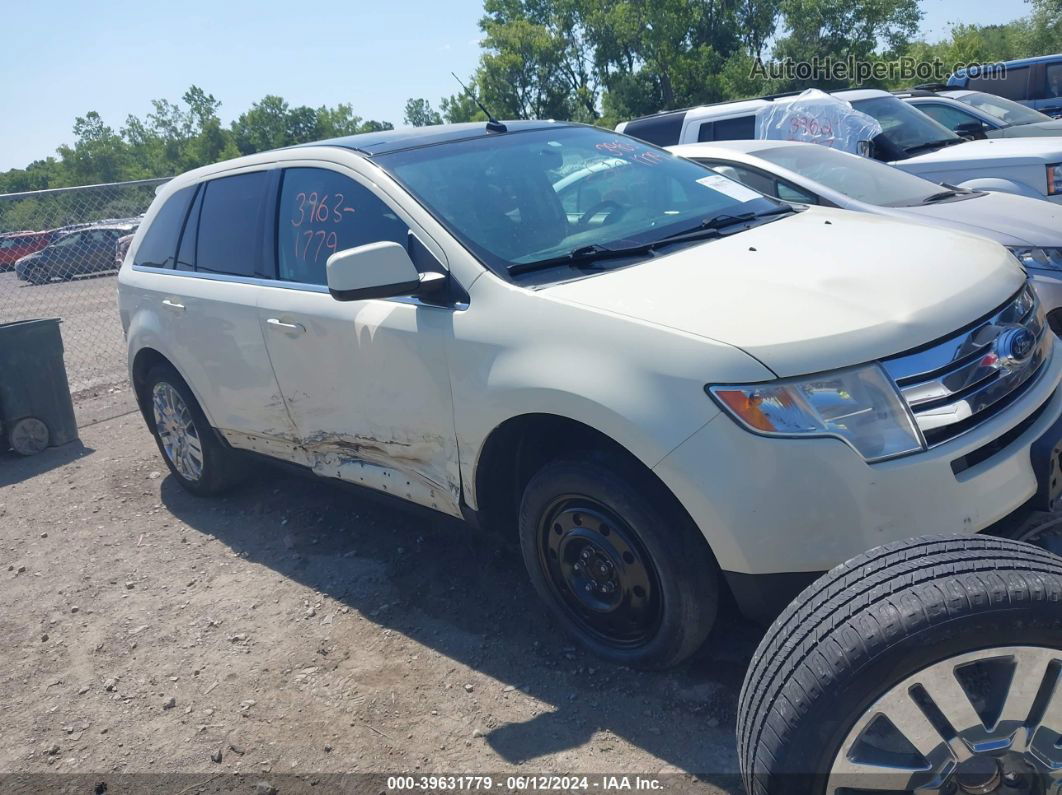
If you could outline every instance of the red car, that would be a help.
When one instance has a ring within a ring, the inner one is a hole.
[[[46,247],[53,241],[54,231],[39,232],[27,231],[4,234],[0,235],[0,271],[12,269],[16,261],[22,257],[36,252]]]

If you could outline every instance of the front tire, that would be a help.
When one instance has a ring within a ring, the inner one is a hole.
[[[772,625],[753,658],[740,696],[737,727],[739,759],[747,791],[752,795],[816,795],[864,791],[1057,794],[1062,765],[1062,559],[1027,544],[992,537],[937,536],[882,546],[846,562],[809,586]]]
[[[680,662],[700,648],[715,621],[719,598],[718,567],[702,535],[661,486],[632,467],[609,465],[589,456],[559,460],[545,465],[527,484],[520,507],[519,528],[523,557],[534,588],[566,630],[591,651],[614,663],[644,669],[664,669]]]
[[[211,426],[187,384],[170,364],[160,363],[152,368],[146,377],[142,396],[150,428],[165,462],[171,473],[186,490],[199,496],[215,495],[228,490],[242,480],[245,473],[245,465],[236,452],[223,444]]]

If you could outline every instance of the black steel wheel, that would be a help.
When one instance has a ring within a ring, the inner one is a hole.
[[[560,499],[544,514],[539,526],[540,563],[556,596],[569,610],[572,618],[585,631],[612,645],[636,647],[652,638],[659,628],[661,613],[659,580],[654,564],[635,533],[620,516],[593,498],[577,495],[568,495]]]
[[[548,463],[529,480],[521,503],[519,525],[523,558],[535,589],[569,633],[595,653],[615,663],[646,669],[667,668],[680,662],[701,647],[714,622],[719,598],[718,568],[705,539],[660,483],[633,465],[607,463],[590,454]]]

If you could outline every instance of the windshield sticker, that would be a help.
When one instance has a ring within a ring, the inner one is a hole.
[[[697,179],[697,183],[742,202],[752,201],[763,197],[759,193],[743,185],[724,176],[716,174]]]

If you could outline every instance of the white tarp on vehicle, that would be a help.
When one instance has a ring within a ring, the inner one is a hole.
[[[815,143],[855,154],[866,154],[869,141],[882,132],[881,124],[872,117],[854,109],[850,103],[836,98],[818,89],[809,89],[793,100],[775,102],[759,111],[756,116],[756,138],[766,140],[783,140]]]

